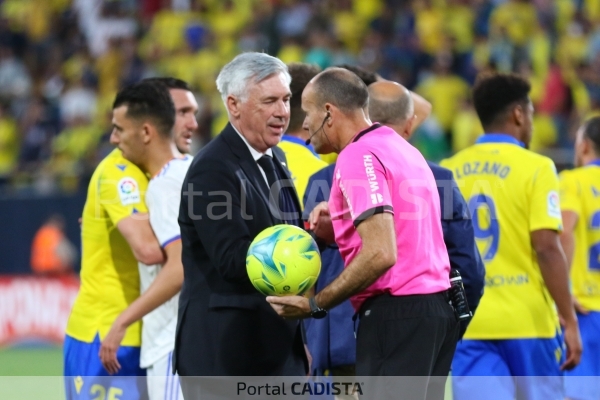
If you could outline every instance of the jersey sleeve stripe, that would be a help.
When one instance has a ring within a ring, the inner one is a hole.
[[[170,244],[176,241],[181,239],[181,235],[177,235],[167,240],[163,243],[161,245],[162,248],[165,248]]]
[[[355,228],[359,226],[360,224],[361,223],[370,217],[376,214],[385,213],[383,212],[388,212],[393,214],[393,207],[389,205],[384,205],[382,206],[377,206],[369,209],[360,214],[353,222]]]

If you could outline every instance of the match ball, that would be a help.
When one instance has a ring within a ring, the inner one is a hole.
[[[249,248],[246,259],[247,272],[251,282],[258,291],[265,295],[285,296],[292,295],[302,295],[314,285],[320,272],[321,264],[321,258],[317,245],[311,236],[304,230],[295,226],[282,224],[273,226],[264,230],[254,239]]]

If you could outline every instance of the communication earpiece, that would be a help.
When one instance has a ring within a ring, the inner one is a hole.
[[[320,128],[313,133],[305,142],[306,145],[309,145],[311,141],[311,140],[319,131],[323,129],[325,123],[331,116],[330,112],[329,110],[325,111],[327,112],[325,118],[324,118]]]

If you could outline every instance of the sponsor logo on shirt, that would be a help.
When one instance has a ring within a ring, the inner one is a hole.
[[[117,185],[117,188],[122,205],[126,206],[127,205],[139,203],[141,199],[139,187],[135,179],[129,177],[125,177],[120,180]]]
[[[527,285],[530,283],[528,274],[519,274],[517,275],[492,275],[485,278],[485,283],[486,287],[514,286],[518,286]]]
[[[547,200],[547,208],[548,214],[550,217],[557,218],[561,218],[561,216],[559,196],[557,192],[553,190],[548,193]]]
[[[371,192],[375,192],[379,190],[379,185],[377,181],[377,177],[374,170],[373,166],[372,155],[363,155],[363,161],[366,175],[370,186]]]
[[[379,193],[373,193],[372,192],[371,197],[372,204],[376,205],[377,204],[381,204],[383,201],[383,196]]]

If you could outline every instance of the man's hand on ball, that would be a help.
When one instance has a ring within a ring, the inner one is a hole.
[[[268,296],[266,299],[280,316],[291,319],[298,319],[310,317],[310,308],[308,298],[301,296],[284,296],[280,297],[276,296]]]

